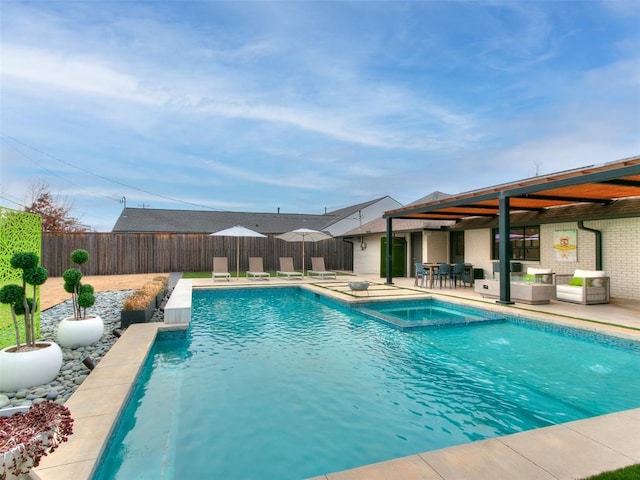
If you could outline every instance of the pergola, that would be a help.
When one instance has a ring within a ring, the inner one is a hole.
[[[640,155],[600,165],[564,171],[473,191],[418,205],[413,205],[385,212],[383,216],[387,220],[386,283],[392,284],[392,253],[393,219],[453,220],[457,221],[474,217],[497,217],[500,239],[509,238],[510,224],[510,214],[517,212],[542,212],[549,208],[579,204],[590,203],[609,205],[617,200],[640,196]],[[502,280],[510,278],[510,261],[509,242],[500,241],[499,246],[500,298],[498,303],[512,303],[510,299],[510,282]]]

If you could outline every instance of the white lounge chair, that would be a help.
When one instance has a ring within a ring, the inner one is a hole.
[[[247,279],[260,279],[262,278],[268,280],[270,279],[270,273],[264,271],[263,262],[263,257],[249,257],[249,270],[247,270],[246,275]]]
[[[323,279],[326,277],[333,277],[334,279],[338,278],[336,272],[326,270],[325,265],[324,257],[312,257],[311,259],[312,265],[312,269],[307,272],[310,276],[317,276]]]
[[[214,282],[216,278],[220,277],[225,278],[229,281],[231,277],[228,267],[228,261],[227,257],[213,257],[213,262],[212,279]]]
[[[573,275],[556,275],[556,299],[561,301],[585,304],[605,304],[610,302],[610,280],[605,271],[600,271],[576,269]]]
[[[276,271],[276,277],[284,276],[289,279],[294,278],[302,278],[302,273],[294,270],[293,261],[292,257],[280,257],[280,270]]]

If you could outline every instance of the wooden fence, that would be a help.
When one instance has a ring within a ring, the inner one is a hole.
[[[81,248],[89,251],[90,259],[82,268],[84,275],[119,275],[124,274],[211,271],[213,256],[224,256],[228,258],[230,271],[235,271],[237,237],[215,237],[205,234],[118,233],[96,233],[54,234],[42,233],[42,264],[48,270],[51,277],[59,277],[67,269],[75,266],[70,260],[70,253],[75,249]],[[263,257],[265,270],[278,270],[279,256],[293,256],[295,268],[301,270],[302,242],[286,242],[270,235],[266,238],[240,237],[240,271],[247,271],[249,255]],[[306,269],[310,268],[312,255],[325,257],[326,269],[353,271],[353,244],[341,239],[330,239],[317,242],[305,242]]]

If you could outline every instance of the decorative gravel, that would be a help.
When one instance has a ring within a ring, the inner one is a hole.
[[[89,369],[82,361],[88,356],[96,366],[118,338],[111,332],[115,329],[120,329],[120,314],[124,300],[133,290],[97,292],[95,305],[88,310],[89,314],[99,315],[104,323],[104,333],[101,339],[93,345],[76,348],[62,348],[63,356],[63,362],[61,370],[57,378],[48,384],[33,387],[15,392],[0,392],[0,408],[29,405],[47,400],[51,400],[63,405],[90,373]],[[56,341],[56,328],[60,320],[73,315],[72,303],[70,299],[42,312],[40,322],[40,341]],[[157,310],[150,321],[163,321],[162,311]]]

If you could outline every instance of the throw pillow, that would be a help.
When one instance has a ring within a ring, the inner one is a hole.
[[[573,277],[569,282],[568,285],[575,286],[581,286],[583,285],[583,281],[582,278],[577,277]]]

